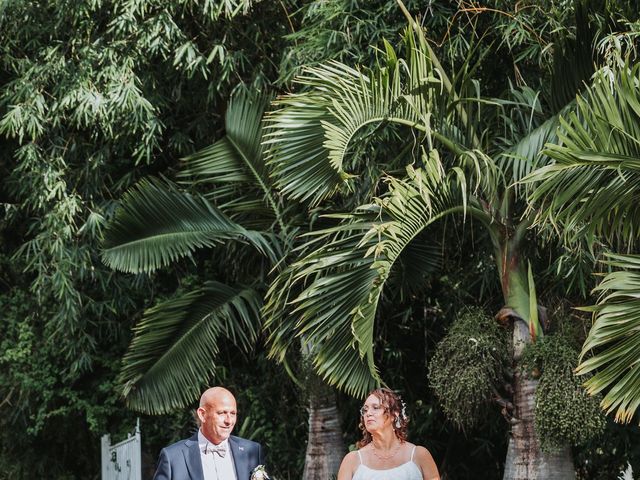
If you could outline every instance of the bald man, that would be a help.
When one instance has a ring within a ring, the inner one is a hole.
[[[226,388],[214,387],[207,390],[202,394],[197,414],[200,421],[200,429],[191,438],[180,441],[163,449],[160,453],[154,480],[250,480],[251,473],[259,465],[264,465],[263,452],[260,444],[231,435],[236,422],[237,411],[235,398]]]

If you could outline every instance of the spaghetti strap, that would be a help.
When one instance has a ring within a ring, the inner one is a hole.
[[[361,466],[363,463],[360,450],[357,451],[359,458]]]
[[[411,457],[410,461],[413,461],[414,453],[416,448],[415,444],[412,450]]]

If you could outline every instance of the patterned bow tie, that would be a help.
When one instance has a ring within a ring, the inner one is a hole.
[[[227,450],[225,445],[220,445],[208,444],[205,450],[205,454],[212,453],[216,453],[221,457],[225,457]]]

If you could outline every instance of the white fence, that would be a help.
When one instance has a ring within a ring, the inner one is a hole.
[[[102,480],[142,480],[141,465],[141,437],[138,418],[134,434],[129,434],[127,439],[110,446],[110,436],[106,434],[102,436],[101,445]]]

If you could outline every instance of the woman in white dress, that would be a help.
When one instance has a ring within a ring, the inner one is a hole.
[[[403,402],[394,391],[384,388],[377,388],[370,393],[360,411],[361,417],[359,426],[363,433],[363,438],[357,444],[358,450],[350,452],[344,457],[339,470],[337,480],[439,480],[440,478],[435,462],[426,448],[412,444],[406,440],[408,419]]]

